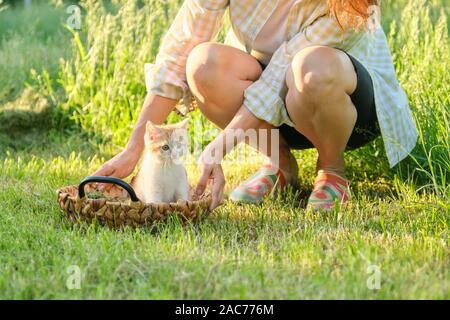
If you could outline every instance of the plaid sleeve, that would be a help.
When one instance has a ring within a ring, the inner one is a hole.
[[[357,32],[351,31],[343,31],[334,19],[327,15],[321,16],[287,42],[284,42],[273,55],[270,62],[261,75],[260,79],[247,88],[244,94],[244,105],[258,118],[278,127],[284,123],[289,125],[294,126],[287,113],[284,101],[286,94],[285,77],[289,66],[296,53],[310,46],[319,45],[340,48],[345,50],[347,41]]]
[[[186,0],[181,7],[170,28],[164,37],[154,64],[145,64],[145,79],[147,91],[164,97],[179,100],[186,95],[188,88],[186,81],[186,74],[185,70],[187,58],[192,49],[198,44],[212,40],[216,35],[220,27],[223,15],[229,3],[229,0]]]

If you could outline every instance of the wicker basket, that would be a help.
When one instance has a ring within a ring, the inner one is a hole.
[[[64,211],[73,222],[83,221],[88,222],[97,221],[112,228],[119,228],[125,226],[149,226],[158,221],[164,221],[170,216],[176,216],[183,222],[195,220],[209,212],[209,208],[211,201],[210,195],[205,195],[197,199],[193,196],[193,201],[179,201],[176,203],[144,203],[138,199],[132,187],[122,180],[110,177],[106,177],[90,176],[83,180],[80,185],[68,186],[57,190],[57,202],[62,211]],[[108,183],[108,188],[99,193],[98,183]]]

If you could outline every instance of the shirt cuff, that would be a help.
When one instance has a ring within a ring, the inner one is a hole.
[[[163,66],[152,64],[145,64],[144,68],[145,72],[145,81],[147,92],[155,94],[166,98],[173,99],[179,101],[186,95],[185,92],[187,90],[187,86],[180,83],[176,83],[176,80],[172,81],[171,78],[177,79],[171,76],[170,71]]]

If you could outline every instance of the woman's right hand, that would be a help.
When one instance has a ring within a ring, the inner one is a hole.
[[[140,153],[132,150],[125,149],[102,165],[93,175],[98,176],[112,176],[118,178],[123,179],[129,176],[134,170],[138,162],[140,157]]]

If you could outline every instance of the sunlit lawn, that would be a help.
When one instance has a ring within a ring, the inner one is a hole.
[[[44,33],[32,34],[31,29],[43,30],[31,25],[30,29],[11,31],[0,39],[0,298],[24,299],[67,298],[187,298],[191,299],[214,298],[280,299],[345,298],[379,299],[390,298],[450,298],[449,222],[450,218],[449,189],[445,181],[431,179],[430,185],[418,184],[413,175],[388,170],[383,150],[376,152],[374,146],[347,155],[354,196],[349,209],[327,213],[306,212],[304,208],[314,175],[315,151],[297,153],[301,182],[299,188],[268,199],[261,205],[238,205],[228,202],[201,221],[183,226],[174,220],[148,228],[113,231],[98,225],[74,225],[68,222],[55,203],[55,190],[62,186],[77,183],[92,172],[117,150],[118,146],[104,142],[78,126],[66,127],[53,112],[51,101],[44,101],[32,88],[43,87],[29,73],[30,68],[41,69],[44,65],[52,79],[57,77],[59,56],[69,59],[70,34],[62,29],[47,28]],[[441,79],[421,78],[401,78],[418,111],[426,107],[448,115],[448,95],[433,96],[433,92],[445,92],[449,85]],[[257,169],[257,162],[237,165],[228,163],[224,166],[228,191]],[[422,134],[424,139],[441,139],[449,120],[441,118],[441,129],[431,132],[429,121]],[[74,266],[78,267],[82,276],[80,289],[70,290],[66,284]],[[34,21],[30,13],[15,12],[17,19],[3,19],[0,11],[0,27],[26,20]],[[436,170],[449,170],[445,150],[440,146],[434,159],[443,159]],[[46,6],[41,8],[56,26],[61,19],[61,13]],[[427,75],[423,61],[417,60],[408,62],[416,64],[419,76]],[[195,166],[189,166],[189,175],[193,185],[198,177]],[[426,158],[416,160],[429,172]],[[36,48],[36,54],[29,58],[29,48]],[[24,91],[24,82],[31,82],[31,88]],[[445,177],[446,173],[437,172],[433,177]],[[396,66],[402,71],[405,67],[400,61]]]

